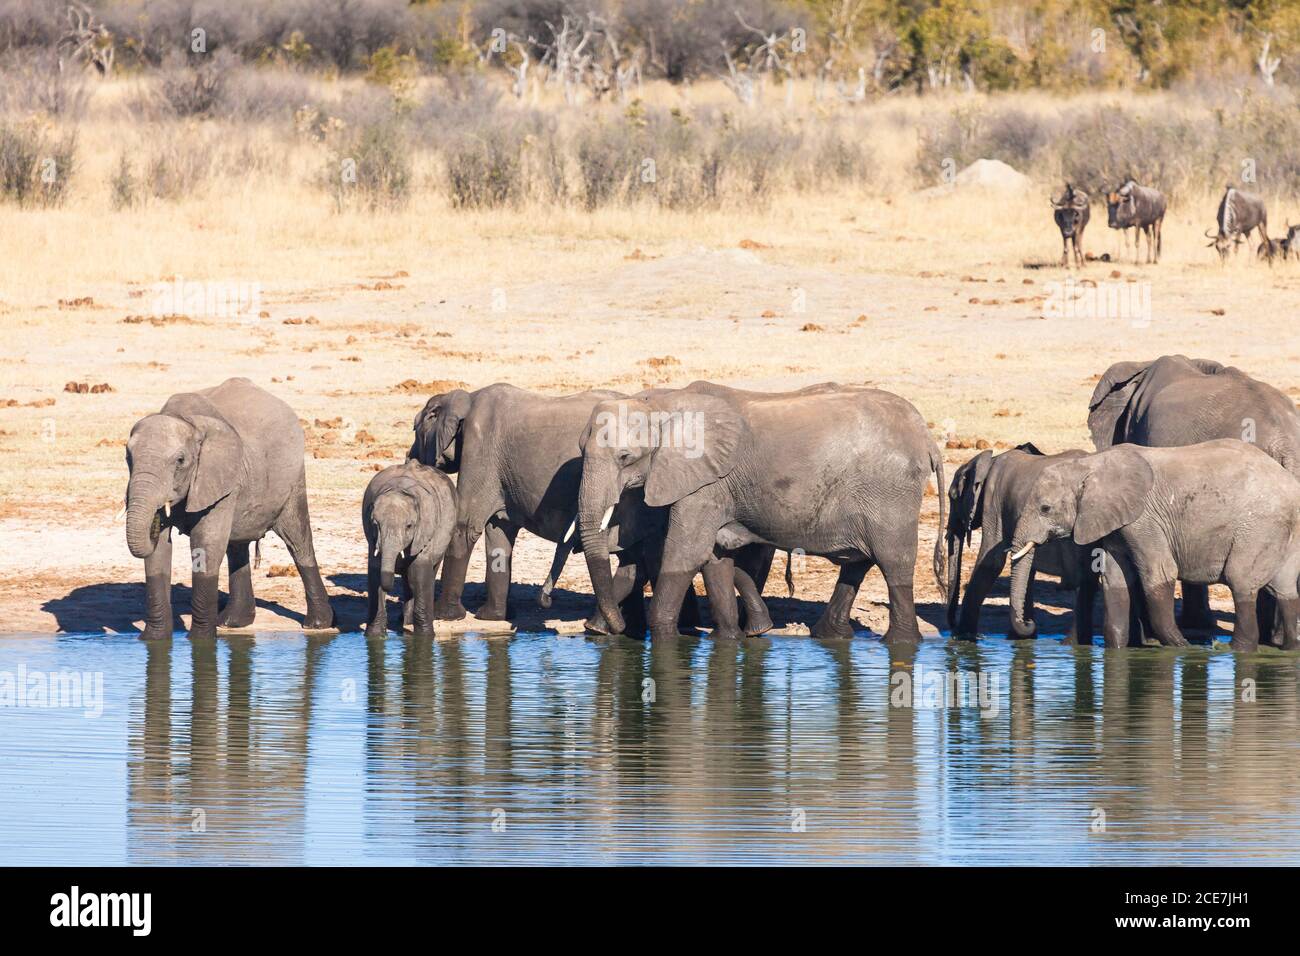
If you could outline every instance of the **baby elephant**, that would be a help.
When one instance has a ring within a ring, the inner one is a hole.
[[[172,566],[171,528],[189,536],[193,572],[191,638],[214,638],[217,626],[244,627],[254,622],[255,607],[248,547],[272,529],[284,541],[302,581],[307,600],[306,629],[325,629],[333,625],[333,616],[314,553],[305,482],[304,434],[295,414],[285,403],[244,378],[233,378],[213,388],[173,395],[159,412],[139,420],[131,430],[125,453],[130,474],[126,496],[126,540],[133,557],[144,559],[146,583],[146,639],[172,636],[170,581]],[[218,615],[218,576],[223,555],[229,562],[230,595],[226,605]]]
[[[417,636],[433,636],[434,579],[450,540],[456,514],[456,488],[448,475],[409,459],[403,464],[391,466],[376,474],[363,494],[362,518],[368,551],[368,594],[367,637],[383,637],[387,632],[386,594],[393,592],[395,572],[404,574],[409,601],[404,614]]]
[[[1283,617],[1283,649],[1297,649],[1298,579],[1300,575],[1300,484],[1264,451],[1235,439],[1221,439],[1188,446],[1150,447],[1122,444],[1095,454],[1048,466],[1038,479],[1013,535],[1012,613],[1023,621],[1025,596],[1035,548],[1053,540],[1071,537],[1078,544],[1100,543],[1105,553],[1102,575],[1107,647],[1127,645],[1129,586],[1140,586],[1151,628],[1163,645],[1187,645],[1174,619],[1174,581],[1228,585],[1235,604],[1234,650],[1251,651],[1258,647],[1257,594],[1263,589],[1275,596]]]
[[[982,604],[1004,567],[1014,531],[1038,476],[1051,464],[1085,457],[1086,451],[1074,450],[1046,456],[1032,444],[1026,443],[996,456],[990,451],[983,451],[957,469],[949,490],[950,507],[947,538],[949,576],[947,613],[949,626],[956,637],[972,639],[977,635]],[[1066,539],[1045,543],[1036,556],[1033,569],[1060,576],[1062,588],[1075,590],[1074,616],[1070,636],[1082,645],[1092,642],[1092,607],[1096,592],[1096,576],[1091,570],[1089,549]],[[981,548],[958,617],[963,541],[969,543],[972,530],[981,529]],[[1013,634],[1021,639],[1034,636],[1031,596],[1021,622],[1012,620]]]

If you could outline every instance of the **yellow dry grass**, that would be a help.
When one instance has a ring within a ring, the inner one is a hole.
[[[457,211],[425,183],[437,164],[421,159],[415,196],[404,210],[388,213],[337,212],[315,181],[326,155],[320,144],[217,124],[180,131],[222,150],[241,146],[238,136],[265,136],[270,165],[227,171],[190,199],[114,212],[108,186],[120,149],[150,135],[124,120],[113,89],[102,91],[78,136],[83,165],[66,205],[49,211],[0,205],[0,405],[0,464],[0,631],[129,627],[142,574],[113,522],[126,480],[122,446],[131,423],[176,393],[244,374],[286,399],[309,424],[308,476],[320,562],[335,593],[352,612],[365,559],[358,515],[361,492],[374,467],[400,458],[409,442],[411,418],[436,382],[462,382],[473,388],[501,380],[553,394],[599,385],[630,390],[702,379],[779,390],[821,381],[869,382],[906,396],[953,445],[1035,443],[1048,451],[1087,446],[1086,405],[1096,375],[1113,361],[1176,352],[1222,359],[1300,396],[1295,308],[1300,301],[1300,263],[1260,266],[1247,251],[1221,268],[1200,236],[1214,215],[1214,196],[1185,201],[1165,221],[1165,259],[1157,266],[1092,263],[1082,275],[1101,283],[1137,282],[1151,297],[1149,324],[1112,316],[1052,317],[1046,305],[1066,276],[1044,186],[1023,195],[962,193],[932,199],[915,194],[916,119],[933,101],[902,99],[870,107],[901,118],[869,124],[884,186],[868,191],[779,194],[766,206],[678,213],[643,207],[597,211],[531,206],[486,212]],[[123,319],[149,313],[154,283],[174,279],[259,284],[265,316],[252,321],[203,315],[160,325]],[[281,544],[269,541],[257,582],[260,628],[290,626],[303,601],[295,579],[265,577],[265,568],[288,562]],[[927,564],[936,529],[935,498],[927,497],[917,581],[928,631],[939,618]],[[540,583],[551,546],[522,536],[515,579]],[[878,629],[884,624],[884,583],[873,573],[859,598],[858,618]],[[798,581],[800,598],[824,600],[834,579],[826,563],[812,559]],[[1119,254],[1121,245],[1095,207],[1087,250]],[[64,392],[67,382],[108,383],[114,391],[92,395]],[[585,569],[575,560],[561,587],[587,591]],[[1021,97],[1025,109],[1051,110],[1058,102],[1038,95]],[[687,93],[696,101],[730,94],[708,83]],[[972,452],[956,446],[948,452],[949,472]],[[646,94],[666,103],[682,91],[656,87]],[[564,613],[580,619],[580,600]]]

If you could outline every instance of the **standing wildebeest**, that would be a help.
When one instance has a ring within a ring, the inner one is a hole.
[[[1251,230],[1256,230],[1267,245],[1267,215],[1264,200],[1257,195],[1240,190],[1228,184],[1217,213],[1217,235],[1207,230],[1205,235],[1212,240],[1208,245],[1215,248],[1222,261],[1226,261],[1230,243],[1236,244],[1250,237]]]
[[[1162,225],[1167,207],[1166,199],[1159,190],[1139,185],[1130,177],[1119,188],[1107,194],[1108,216],[1108,226],[1113,229],[1135,228],[1135,263],[1141,251],[1137,233],[1145,234],[1147,239],[1147,262],[1158,262],[1162,246]]]
[[[1061,265],[1068,266],[1070,257],[1070,245],[1073,240],[1075,262],[1081,269],[1085,261],[1081,246],[1082,237],[1090,216],[1089,198],[1087,193],[1067,183],[1064,192],[1059,200],[1050,200],[1054,209],[1054,218],[1063,239],[1063,252]]]

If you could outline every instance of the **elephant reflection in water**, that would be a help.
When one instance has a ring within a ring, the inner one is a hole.
[[[142,712],[132,715],[129,729],[127,853],[131,863],[244,861],[301,863],[305,852],[306,787],[311,716],[320,659],[334,635],[307,637],[302,670],[273,678],[255,676],[256,643],[250,636],[188,641],[191,668],[189,714],[174,713],[173,702],[182,699],[172,689],[174,642],[166,639],[147,643]]]

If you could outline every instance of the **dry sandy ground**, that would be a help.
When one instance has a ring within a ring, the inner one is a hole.
[[[704,378],[750,388],[785,389],[827,380],[878,385],[911,399],[947,446],[948,477],[979,440],[1001,447],[1030,439],[1047,451],[1089,446],[1085,410],[1096,376],[1113,361],[1179,352],[1233,363],[1297,396],[1300,383],[1300,264],[1267,269],[1246,255],[1222,269],[1198,237],[1213,215],[1212,199],[1171,215],[1165,226],[1166,260],[1157,267],[1092,263],[1083,274],[1096,282],[1149,282],[1150,324],[1115,316],[1049,316],[1043,297],[1067,274],[1053,264],[1060,248],[1043,195],[1017,199],[784,198],[763,211],[676,216],[651,212],[589,218],[576,213],[460,214],[443,209],[407,213],[396,228],[321,216],[259,229],[241,225],[238,205],[222,213],[199,207],[169,213],[165,233],[149,215],[95,224],[61,212],[0,211],[0,230],[23,256],[0,269],[0,631],[125,631],[141,619],[143,572],[114,520],[127,478],[122,447],[131,424],[176,393],[242,374],[283,397],[308,424],[308,478],[317,552],[344,628],[356,627],[363,613],[364,549],[359,520],[360,494],[374,470],[403,456],[413,415],[429,394],[457,382],[474,388],[502,380],[555,395],[598,385],[631,390]],[[168,276],[260,281],[265,316],[251,323],[203,315],[158,324],[128,318],[148,314],[153,283]],[[523,534],[517,551],[515,604],[530,627],[551,619],[573,626],[585,616],[589,586],[581,559],[570,562],[556,607],[543,615],[533,601],[553,546]],[[304,605],[296,577],[270,576],[289,559],[280,541],[268,536],[256,580],[259,630],[295,628]],[[811,621],[835,580],[829,563],[810,557],[796,577],[798,601],[786,601],[779,556],[768,589],[777,621]],[[924,500],[917,582],[923,629],[932,634],[943,617],[928,562],[937,529],[937,498]],[[858,598],[856,619],[879,633],[885,622],[884,581],[873,571]],[[1005,580],[986,614],[986,630],[1005,630]],[[1094,215],[1090,251],[1118,250],[1118,240]],[[188,578],[178,550],[176,609],[188,610]],[[112,387],[97,394],[64,391],[69,381]],[[482,581],[481,548],[469,579]],[[1054,605],[1053,588],[1040,588],[1040,599]]]

